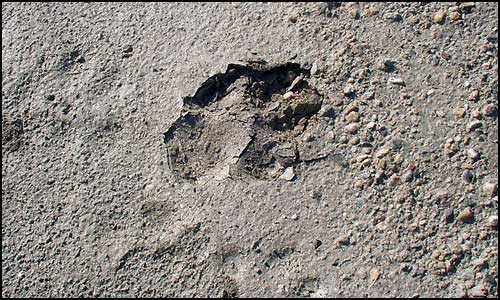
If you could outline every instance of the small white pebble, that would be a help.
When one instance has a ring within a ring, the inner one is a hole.
[[[313,139],[313,137],[311,133],[305,133],[303,137],[303,141],[306,142],[311,142]]]
[[[376,123],[372,121],[370,122],[365,126],[369,129],[371,129],[375,128],[376,124]]]
[[[496,227],[498,224],[498,217],[497,215],[493,215],[488,218],[488,225],[492,227]]]
[[[404,79],[399,78],[396,78],[392,77],[388,79],[388,82],[395,85],[399,85],[404,86],[405,84],[403,80]]]
[[[283,96],[284,99],[286,100],[292,97],[293,93],[294,92],[288,91],[290,92],[286,92]]]
[[[315,75],[317,73],[318,69],[317,64],[314,62],[311,68],[310,72],[311,76]]]
[[[497,187],[496,184],[488,182],[486,182],[483,186],[483,193],[487,196],[491,196],[491,197],[495,195],[497,191]]]
[[[469,149],[467,152],[468,156],[472,159],[474,160],[478,158],[479,156],[478,152],[473,149]]]
[[[295,176],[293,169],[293,167],[290,167],[286,168],[282,175],[278,178],[283,179],[289,181],[291,181]]]

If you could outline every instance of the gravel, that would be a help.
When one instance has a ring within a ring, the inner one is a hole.
[[[2,3],[2,297],[463,297],[498,297],[498,4],[492,3]],[[247,65],[282,66],[268,74],[240,67]],[[174,144],[164,136],[174,125],[179,125]],[[232,67],[238,75],[222,74]]]

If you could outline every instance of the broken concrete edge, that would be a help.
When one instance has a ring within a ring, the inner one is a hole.
[[[302,79],[306,77],[310,77],[310,69],[304,68],[297,63],[288,62],[284,63],[269,63],[263,60],[257,60],[253,61],[247,61],[246,65],[234,63],[229,63],[224,73],[217,73],[211,76],[203,82],[192,97],[184,97],[182,100],[183,106],[180,114],[164,134],[164,142],[166,145],[172,137],[175,130],[175,123],[181,118],[185,117],[186,115],[182,113],[185,107],[194,105],[201,106],[207,106],[210,102],[215,101],[221,96],[217,94],[219,89],[224,88],[224,90],[237,79],[251,72],[263,73],[274,72],[278,69],[290,69],[294,71],[298,71],[298,75],[302,74],[303,75]],[[212,99],[206,100],[207,97]],[[224,83],[224,87],[220,86]]]
[[[173,134],[176,129],[177,129],[175,125],[180,119],[185,119],[186,123],[193,127],[196,125],[199,120],[199,115],[190,113],[191,112],[181,112],[178,118],[171,124],[169,128],[164,134],[164,143],[166,144],[173,138]]]
[[[250,61],[245,65],[232,63],[228,65],[227,70],[223,73],[218,73],[210,77],[202,83],[193,96],[183,98],[183,105],[190,105],[205,106],[223,96],[227,88],[235,81],[242,76],[257,77],[261,77],[270,73],[289,70],[297,72],[297,75],[310,76],[310,69],[303,68],[297,63],[288,62],[279,64],[271,64],[264,61]],[[251,76],[253,72],[255,75]]]

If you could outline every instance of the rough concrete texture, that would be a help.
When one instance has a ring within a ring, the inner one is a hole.
[[[498,297],[498,3],[91,3],[2,3],[2,297],[66,296],[101,297],[149,296],[274,297],[411,297]],[[264,60],[269,66],[298,64],[297,72],[267,76],[245,71],[234,78],[223,76],[230,66],[262,65]],[[187,123],[185,113],[196,113],[203,123]]]

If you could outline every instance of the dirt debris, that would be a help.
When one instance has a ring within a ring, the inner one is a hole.
[[[328,143],[322,138],[307,139],[307,147],[303,138],[313,131],[324,130],[329,123],[328,118],[322,118],[318,114],[322,107],[323,99],[319,92],[309,85],[305,78],[310,73],[296,64],[290,63],[275,66],[262,63],[245,65],[229,65],[225,74],[216,74],[205,81],[193,97],[185,98],[181,117],[177,119],[165,134],[164,142],[167,146],[172,169],[183,178],[196,179],[202,176],[225,173],[226,177],[239,177],[247,175],[262,179],[275,178],[283,169],[292,170],[294,165],[328,155]],[[327,135],[321,133],[319,137]]]

